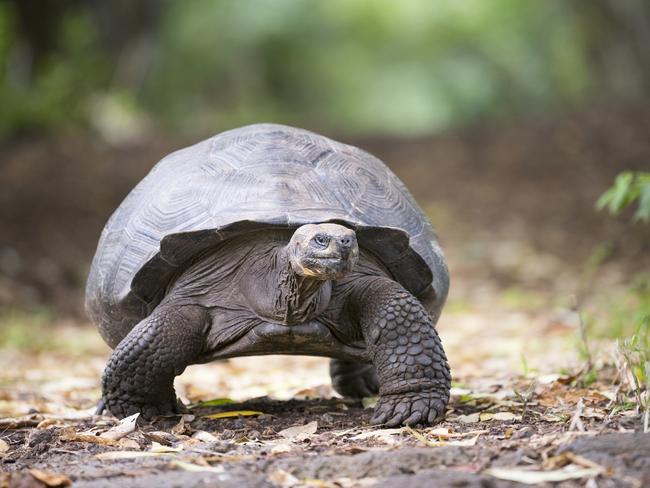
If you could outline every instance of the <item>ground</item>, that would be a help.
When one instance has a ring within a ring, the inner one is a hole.
[[[4,149],[7,161],[0,176],[2,229],[0,245],[0,486],[202,486],[281,486],[350,487],[381,486],[518,486],[522,483],[559,486],[638,487],[650,484],[650,434],[643,434],[643,413],[636,399],[628,365],[612,338],[630,333],[625,303],[639,299],[629,290],[639,271],[648,268],[648,226],[630,225],[625,216],[616,221],[594,211],[593,203],[620,169],[644,167],[650,159],[650,110],[598,111],[481,130],[475,129],[418,141],[369,140],[356,142],[389,162],[433,219],[450,262],[452,293],[438,326],[455,378],[445,421],[430,427],[383,429],[368,425],[374,398],[355,403],[336,396],[329,383],[326,359],[276,356],[237,359],[190,367],[177,381],[177,390],[191,414],[140,425],[92,414],[100,395],[99,378],[110,351],[81,311],[83,281],[98,233],[111,210],[153,161],[178,143],[157,139],[130,149],[114,148],[78,135],[20,141]]]

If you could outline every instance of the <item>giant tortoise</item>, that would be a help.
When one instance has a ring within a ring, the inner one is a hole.
[[[102,378],[102,405],[114,416],[124,417],[140,411],[144,419],[181,412],[184,406],[176,398],[172,380],[189,365],[238,356],[273,354],[317,355],[331,358],[330,369],[333,386],[342,395],[356,398],[380,394],[371,423],[389,426],[432,423],[444,414],[450,390],[450,371],[435,325],[447,296],[449,280],[446,264],[431,225],[401,181],[380,160],[361,150],[301,129],[273,124],[256,124],[228,131],[164,157],[129,194],[104,227],[91,268],[86,291],[86,310],[113,351]]]

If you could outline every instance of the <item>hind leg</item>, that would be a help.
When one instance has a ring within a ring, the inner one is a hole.
[[[345,397],[358,398],[373,396],[377,395],[379,391],[379,383],[375,369],[373,364],[333,359],[330,362],[330,374],[333,388],[340,394]]]
[[[112,415],[122,418],[139,412],[143,417],[148,419],[156,416],[178,413],[185,409],[176,397],[173,385],[174,377],[181,374],[187,365],[195,363],[204,348],[207,323],[203,309],[195,307],[168,308],[157,309],[148,317],[135,326],[115,349],[106,366],[102,380],[102,401],[107,409]]]

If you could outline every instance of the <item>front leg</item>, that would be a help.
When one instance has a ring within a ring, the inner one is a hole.
[[[197,359],[205,345],[206,315],[201,308],[190,306],[176,308],[169,306],[156,310],[134,327],[115,349],[108,362],[102,378],[103,402],[107,410],[113,415],[122,418],[138,412],[146,419],[161,415],[179,413],[184,408],[176,397],[173,385],[174,377],[182,373],[186,367]]]
[[[396,282],[387,278],[374,277],[360,280],[352,294],[352,306],[356,311],[368,349],[369,355],[377,371],[380,388],[380,395],[371,424],[384,424],[390,427],[401,425],[430,424],[444,415],[449,398],[451,379],[448,363],[437,332],[426,310],[417,299]]]

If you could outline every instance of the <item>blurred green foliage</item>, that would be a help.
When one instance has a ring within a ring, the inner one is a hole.
[[[642,172],[624,171],[617,176],[612,187],[603,194],[596,203],[596,207],[600,210],[607,209],[613,215],[618,215],[624,210],[635,202],[638,202],[638,207],[634,215],[634,219],[646,222],[650,222],[650,172]]]
[[[139,3],[142,18],[150,17],[142,28],[124,32],[119,28],[133,16],[129,2],[117,1],[94,7],[102,2],[61,2],[47,29],[53,29],[57,45],[41,58],[29,52],[29,37],[21,31],[18,4],[29,0],[0,3],[0,105],[0,132],[5,135],[33,128],[93,123],[104,103],[95,103],[117,95],[121,114],[130,111],[136,119],[144,114],[166,129],[188,133],[211,133],[226,127],[264,120],[357,133],[421,134],[488,119],[508,117],[531,111],[550,110],[614,98],[633,99],[647,95],[650,75],[647,69],[650,48],[639,41],[650,10],[645,0],[548,0],[533,3],[516,0],[324,0],[262,0],[238,2],[230,0],[175,0]]]

